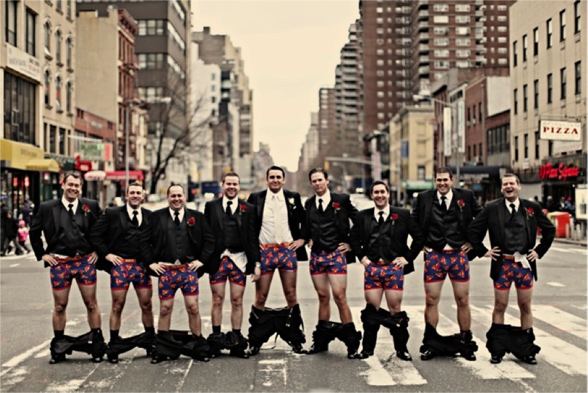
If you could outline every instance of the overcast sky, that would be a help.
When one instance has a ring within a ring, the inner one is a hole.
[[[318,110],[318,89],[322,87],[333,87],[335,80],[335,68],[340,59],[340,49],[348,40],[348,28],[359,16],[359,0],[328,0],[324,1],[306,0],[267,0],[263,1],[243,0],[224,1],[218,0],[193,0],[193,16],[192,23],[195,31],[202,31],[203,26],[210,26],[212,34],[225,34],[230,36],[233,44],[242,49],[245,67],[253,94],[254,151],[258,150],[260,141],[268,144],[276,165],[286,166],[290,171],[296,171],[301,147],[310,125],[310,113]]]

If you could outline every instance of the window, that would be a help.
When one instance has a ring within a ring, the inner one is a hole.
[[[525,159],[529,158],[528,153],[529,146],[528,143],[529,143],[528,139],[528,134],[524,134],[524,157]]]
[[[46,70],[44,76],[44,85],[45,89],[44,94],[44,100],[45,106],[50,106],[50,74],[49,70]]]
[[[529,85],[525,84],[523,86],[523,112],[527,112],[528,108],[528,86]]]
[[[566,78],[566,69],[565,67],[561,69],[560,70],[560,91],[561,89],[560,98],[562,100],[566,98],[566,83],[567,85]]]
[[[36,15],[28,9],[26,11],[26,52],[32,56],[36,56]]]
[[[16,38],[17,30],[17,0],[9,0],[5,2],[5,25],[6,27],[5,32],[6,36],[5,38],[6,42],[16,47],[17,36]]]
[[[535,159],[539,159],[540,135],[539,131],[536,131],[535,134]]]
[[[59,66],[61,63],[61,48],[62,34],[60,30],[57,30],[55,34],[55,42],[56,46],[55,51],[55,55],[57,63]]]
[[[579,33],[581,29],[580,18],[580,1],[578,0],[574,2],[574,33],[577,34]]]
[[[142,36],[149,35],[164,35],[165,31],[166,21],[162,19],[146,19],[144,20],[138,20],[138,35]]]
[[[164,64],[164,53],[150,53],[148,54],[138,54],[139,64],[139,69],[158,69],[163,68]]]
[[[55,99],[56,111],[60,112],[62,111],[61,100],[61,79],[58,75],[55,80]]]
[[[565,28],[566,24],[565,15],[565,10],[562,10],[559,15],[560,25],[560,42],[565,40]]]
[[[534,39],[533,46],[533,56],[538,56],[539,46],[539,34],[537,26],[533,31],[533,41]]]
[[[437,46],[448,46],[449,44],[449,39],[447,38],[435,38],[434,41],[434,45]]]
[[[518,115],[518,89],[514,89],[513,98],[513,108],[515,116],[517,113]]]
[[[433,11],[436,12],[445,12],[449,11],[449,5],[447,4],[441,4],[437,3],[433,5]]]
[[[515,151],[515,161],[519,162],[519,155],[518,140],[518,136],[516,136],[514,137]]]
[[[548,19],[546,23],[546,33],[547,35],[546,40],[546,44],[548,49],[552,47],[553,43],[553,32],[552,19]]]
[[[68,81],[66,85],[66,110],[68,114],[71,114],[72,113],[71,109],[72,109],[71,105],[72,101],[72,86],[71,82]]]
[[[458,12],[469,12],[470,10],[470,5],[468,4],[455,4],[455,11]]]
[[[482,118],[482,103],[479,103],[478,106],[478,112],[479,116],[478,117],[480,120],[481,122]]]
[[[581,62],[579,61],[575,63],[575,94],[577,95],[581,94],[581,83],[582,85],[581,76]]]
[[[550,104],[553,102],[553,76],[551,73],[547,75],[547,103]]]
[[[444,15],[436,15],[434,16],[433,17],[433,23],[436,24],[445,24],[449,23],[449,19],[448,16]]]
[[[44,25],[44,37],[45,53],[46,55],[50,55],[50,51],[51,31],[51,26],[49,21],[46,21]]]
[[[513,44],[513,66],[516,67],[517,65],[518,56],[517,47],[517,41],[514,41]]]
[[[523,35],[522,48],[522,61],[525,62],[527,61],[527,50],[528,44],[527,35]]]
[[[59,154],[66,155],[65,143],[66,137],[66,131],[65,129],[60,127],[59,130],[59,150],[57,153]]]
[[[66,65],[68,69],[72,69],[72,41],[71,37],[68,37],[66,40],[65,44],[66,46]]]
[[[74,1],[72,0],[65,0],[66,2],[66,14],[67,18],[71,18],[71,13],[72,9],[71,5],[71,1]]]
[[[56,11],[60,13],[62,13],[62,0],[55,0],[56,2]]]
[[[534,101],[533,105],[534,109],[538,109],[539,95],[539,82],[538,80],[534,80]]]
[[[434,57],[438,58],[442,58],[449,57],[449,50],[435,50],[434,53]]]

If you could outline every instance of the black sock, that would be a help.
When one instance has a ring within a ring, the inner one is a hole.
[[[91,332],[97,333],[101,333],[101,329],[100,327],[98,328],[91,328]]]
[[[144,328],[145,332],[150,333],[155,333],[155,329],[154,326],[147,327],[145,326]]]
[[[232,329],[232,330],[235,334],[239,334],[241,333],[241,329]]]
[[[110,330],[110,339],[112,340],[119,337],[119,330]]]
[[[213,333],[220,333],[221,331],[221,327],[219,324],[218,326],[214,326],[212,327]]]
[[[54,336],[57,338],[63,338],[64,336],[64,330],[54,330]]]

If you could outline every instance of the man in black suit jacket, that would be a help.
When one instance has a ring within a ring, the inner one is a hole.
[[[349,359],[355,357],[362,335],[356,330],[346,296],[347,278],[347,263],[354,263],[355,256],[350,253],[350,221],[354,222],[358,211],[353,205],[348,194],[331,193],[328,188],[329,180],[327,172],[321,168],[314,168],[309,173],[309,180],[315,194],[306,200],[305,207],[305,238],[311,245],[311,256],[309,266],[312,280],[319,297],[319,321],[313,336],[313,344],[308,353],[312,354],[328,350],[328,343],[337,336],[347,345]],[[330,320],[330,294],[331,290],[340,315],[342,326],[337,328]],[[338,330],[338,335],[329,334],[334,329]]]
[[[370,194],[375,207],[360,211],[351,230],[351,247],[365,269],[364,280],[364,292],[367,304],[362,314],[364,332],[361,358],[366,358],[374,354],[377,336],[380,324],[389,328],[393,338],[398,357],[403,360],[412,360],[407,348],[408,334],[408,316],[401,310],[404,276],[414,271],[414,260],[422,249],[424,240],[420,227],[411,218],[409,210],[390,206],[389,201],[389,186],[382,181],[375,181],[370,188]],[[384,293],[390,311],[379,308]],[[408,234],[412,239],[410,250],[407,244]]]
[[[541,206],[535,202],[518,198],[521,188],[519,177],[510,173],[502,177],[502,192],[504,197],[487,203],[484,209],[469,226],[469,235],[477,255],[491,257],[490,276],[494,282],[494,292],[495,302],[492,317],[493,325],[504,325],[504,316],[508,303],[511,285],[513,280],[517,289],[517,297],[520,313],[521,329],[534,339],[532,330],[533,322],[531,306],[533,290],[533,279],[537,280],[537,260],[543,257],[553,242],[555,235],[555,228],[543,212]],[[491,363],[500,363],[504,353],[492,352]],[[522,360],[531,364],[536,364],[535,353],[524,355]],[[489,251],[482,243],[488,230],[492,247]],[[537,228],[541,229],[542,238],[537,246]]]
[[[36,256],[39,261],[43,260],[45,267],[50,267],[50,271],[54,302],[53,318],[54,340],[63,339],[66,322],[66,312],[72,280],[76,279],[85,305],[88,313],[88,321],[93,335],[98,340],[102,337],[100,312],[96,297],[96,274],[95,263],[98,257],[89,240],[90,230],[100,215],[101,209],[96,201],[80,197],[82,184],[81,176],[77,173],[68,173],[64,175],[62,186],[63,194],[61,199],[44,202],[40,205],[39,210],[33,219],[30,231],[30,241]],[[65,360],[65,355],[57,355],[52,351],[51,363],[55,363]],[[103,354],[92,354],[94,362],[100,362]],[[47,245],[45,249],[41,236],[43,232]]]
[[[425,239],[425,263],[424,282],[426,298],[425,315],[425,322],[434,328],[438,325],[439,315],[438,306],[445,277],[449,275],[457,305],[457,316],[462,342],[472,342],[473,338],[471,331],[471,314],[469,304],[469,262],[467,253],[471,251],[472,247],[467,236],[467,228],[470,223],[482,210],[472,191],[453,187],[453,174],[449,168],[442,167],[437,169],[435,176],[436,190],[430,190],[419,193],[413,213],[413,217],[423,231]],[[435,353],[423,345],[421,359],[428,360],[434,357]],[[468,360],[476,360],[475,354],[470,351],[460,354]]]
[[[260,272],[259,266],[260,256],[255,230],[255,217],[254,206],[238,198],[240,190],[240,179],[238,174],[234,172],[228,172],[223,177],[222,181],[223,197],[206,203],[204,215],[216,238],[216,246],[213,262],[209,270],[212,296],[211,316],[213,333],[209,337],[208,342],[223,342],[221,329],[223,308],[227,278],[230,283],[231,309],[231,320],[232,330],[225,335],[225,346],[231,350],[231,355],[245,358],[249,358],[246,353],[247,343],[241,332],[243,312],[243,298],[246,282],[246,275],[253,274],[253,281],[259,280]],[[221,348],[217,347],[216,355]]]
[[[131,183],[127,188],[125,206],[107,208],[92,229],[90,239],[100,258],[97,264],[97,269],[106,271],[111,275],[110,280],[112,303],[109,322],[110,326],[110,340],[111,344],[120,339],[119,332],[121,324],[121,317],[130,283],[134,286],[142,313],[142,321],[146,332],[155,335],[152,305],[152,281],[143,262],[148,258],[149,236],[148,222],[152,211],[140,207],[144,197],[144,191],[142,185],[138,183]],[[118,354],[108,354],[108,360],[112,363],[118,363]]]
[[[151,229],[150,268],[153,273],[159,277],[158,290],[160,302],[160,309],[158,325],[158,342],[163,341],[169,334],[175,294],[178,289],[182,290],[191,332],[200,341],[204,340],[201,335],[201,320],[198,301],[199,290],[198,279],[206,270],[206,265],[212,259],[215,246],[215,238],[205,218],[203,213],[185,207],[185,194],[182,186],[173,184],[168,187],[167,194],[168,207],[153,212],[149,221],[149,225]],[[153,355],[152,363],[158,363],[166,359],[156,349]],[[198,359],[208,361],[208,357]]]

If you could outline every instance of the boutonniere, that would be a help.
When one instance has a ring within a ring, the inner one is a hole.
[[[392,225],[394,225],[396,220],[398,220],[398,214],[394,213],[392,214],[391,215]]]
[[[295,199],[293,198],[288,198],[288,202],[291,207],[292,205],[292,209],[295,209],[296,207],[295,203]]]
[[[527,220],[531,219],[534,215],[534,209],[532,208],[527,208],[526,211],[526,216]]]
[[[464,205],[465,207],[465,203],[463,199],[459,199],[457,202],[458,207],[460,208],[460,212],[464,211],[463,210]]]
[[[187,225],[191,227],[195,225],[195,219],[194,217],[190,217],[187,222]]]
[[[239,213],[240,215],[244,213],[246,213],[247,209],[247,206],[243,204],[240,204]]]
[[[337,202],[333,202],[333,204],[332,205],[335,211],[335,214],[341,209],[340,204]]]
[[[87,205],[83,205],[82,208],[83,211],[85,216],[89,214],[91,211],[89,206]]]

